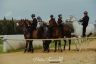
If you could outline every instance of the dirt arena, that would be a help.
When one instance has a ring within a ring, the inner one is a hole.
[[[76,51],[76,49],[74,45],[70,48],[72,48],[71,51],[68,51],[68,49],[64,50],[66,51],[61,52],[59,51],[55,52],[51,50],[49,53],[45,53],[41,51],[43,50],[38,50],[33,53],[23,53],[23,51],[19,52],[15,52],[9,53],[0,54],[0,64],[96,64],[96,40],[94,40],[90,42],[88,41],[84,43],[83,42],[81,46],[78,47],[81,48],[80,51]]]

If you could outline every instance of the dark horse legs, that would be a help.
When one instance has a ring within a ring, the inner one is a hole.
[[[62,53],[61,43],[61,40],[58,40],[58,50],[61,50]]]
[[[68,41],[64,40],[64,49],[65,51],[66,42]]]
[[[69,40],[69,51],[71,48],[71,40],[69,38],[68,42]],[[68,41],[64,40],[65,44],[64,45],[64,49],[65,51],[66,42]]]
[[[33,47],[33,41],[32,39],[29,43],[28,53],[29,52],[34,52]]]
[[[62,53],[61,42],[61,40],[54,40],[55,44],[55,51],[53,52],[56,52],[57,50],[57,42],[58,44],[58,50],[60,49]]]
[[[29,41],[26,41],[25,51],[24,52],[28,51],[27,50]]]
[[[33,46],[32,42],[34,41],[28,41],[27,39],[25,48],[24,52],[28,51],[29,52],[33,52]]]
[[[71,40],[69,40],[69,51],[71,48]]]
[[[45,40],[44,42],[43,40],[43,45],[44,53],[45,51],[49,52],[49,45],[51,42],[51,40]]]
[[[45,53],[46,50],[46,41],[43,41],[43,47]]]
[[[33,47],[33,40],[30,40],[29,43],[28,52],[34,52]],[[30,32],[30,37],[28,38],[32,39],[32,32]]]

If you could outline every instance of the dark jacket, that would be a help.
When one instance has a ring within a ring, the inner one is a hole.
[[[57,25],[57,24],[54,18],[51,18],[49,21],[50,26],[52,27],[56,27]]]
[[[53,33],[56,26],[57,28],[57,24],[54,18],[51,18],[49,21],[49,34],[50,36],[48,37],[52,38],[53,37]]]
[[[57,20],[58,25],[59,25],[63,22],[62,19],[58,18],[58,22]]]
[[[36,29],[37,23],[37,19],[35,18],[33,18],[32,25],[31,25],[33,29]]]
[[[89,16],[84,16],[82,19],[83,24],[82,22],[83,27],[84,26],[87,26],[89,21]]]

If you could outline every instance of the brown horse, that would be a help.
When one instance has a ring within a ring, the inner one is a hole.
[[[62,29],[62,32],[59,32],[59,29],[58,26],[56,26],[53,28],[54,29],[52,34],[52,36],[51,36],[52,38],[64,38],[65,37],[65,38],[71,38],[72,35],[71,34],[75,30],[73,29],[73,25],[71,23],[63,23],[62,26],[63,29]],[[60,50],[62,52],[62,48],[61,48],[61,40],[54,40],[55,43],[55,51],[54,52],[56,52],[57,51],[57,43],[58,43],[58,50]],[[69,41],[69,50],[70,50],[70,45],[71,45],[71,39],[68,40]],[[64,40],[65,44],[64,44],[64,50],[65,50],[66,43],[68,41]],[[63,33],[62,33],[63,32]]]
[[[53,39],[61,38],[61,35],[60,35],[57,23],[53,24],[52,25],[50,24],[49,23],[49,28],[50,38]],[[57,50],[57,42],[58,44],[58,50],[59,48],[62,52],[61,44],[60,40],[55,40],[52,42],[55,42],[55,48],[54,52],[58,51]],[[53,26],[53,27],[52,28],[52,26]]]
[[[67,38],[71,38],[73,36],[70,34],[74,32],[73,25],[70,23],[64,23],[63,26],[63,30],[64,34],[63,32],[63,37]],[[71,39],[67,40],[69,41],[69,51],[70,49],[71,43]],[[64,40],[65,44],[64,45],[64,49],[65,51],[65,47],[67,42],[68,41]]]
[[[59,33],[59,28],[57,27],[55,27],[53,33],[53,38],[62,38],[62,36],[60,32]],[[61,40],[54,40],[55,44],[55,51],[54,52],[58,51],[57,50],[57,43],[58,45],[58,50],[61,50],[62,53],[61,42]]]
[[[46,23],[43,23],[42,21],[43,25],[41,27],[40,23],[42,23],[40,22],[37,23],[37,27],[36,28],[38,29],[31,31],[29,30],[33,29],[31,27],[31,22],[28,20],[22,20],[18,22],[18,24],[23,31],[25,39],[44,39],[48,38],[47,32],[48,34],[48,28],[47,30],[45,29],[49,27],[47,27]],[[26,40],[25,53],[28,49],[29,53],[30,51],[33,52],[34,51],[33,46],[33,42],[32,44],[33,40],[29,41],[30,40]],[[43,45],[44,51],[49,51],[49,45],[50,41],[43,41]],[[30,32],[31,32],[31,33],[30,34]],[[42,37],[41,38],[41,36],[42,36]],[[46,42],[46,43],[45,44],[45,42]]]
[[[30,21],[25,19],[26,20],[22,19],[16,24],[21,28],[22,32],[23,30],[24,38],[26,39],[30,39],[31,34],[30,33],[28,28],[30,28],[31,30],[30,23],[31,25]],[[33,44],[31,42],[33,41],[26,40],[25,51],[24,52],[28,51],[29,53],[32,48],[33,50]],[[32,52],[33,52],[33,51],[32,50]]]

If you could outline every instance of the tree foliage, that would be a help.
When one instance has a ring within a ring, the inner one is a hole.
[[[21,27],[16,26],[16,22],[18,22],[18,20],[13,20],[13,17],[12,20],[7,20],[4,16],[4,20],[0,20],[0,35],[5,35],[18,34],[23,34],[21,29],[19,28]]]

